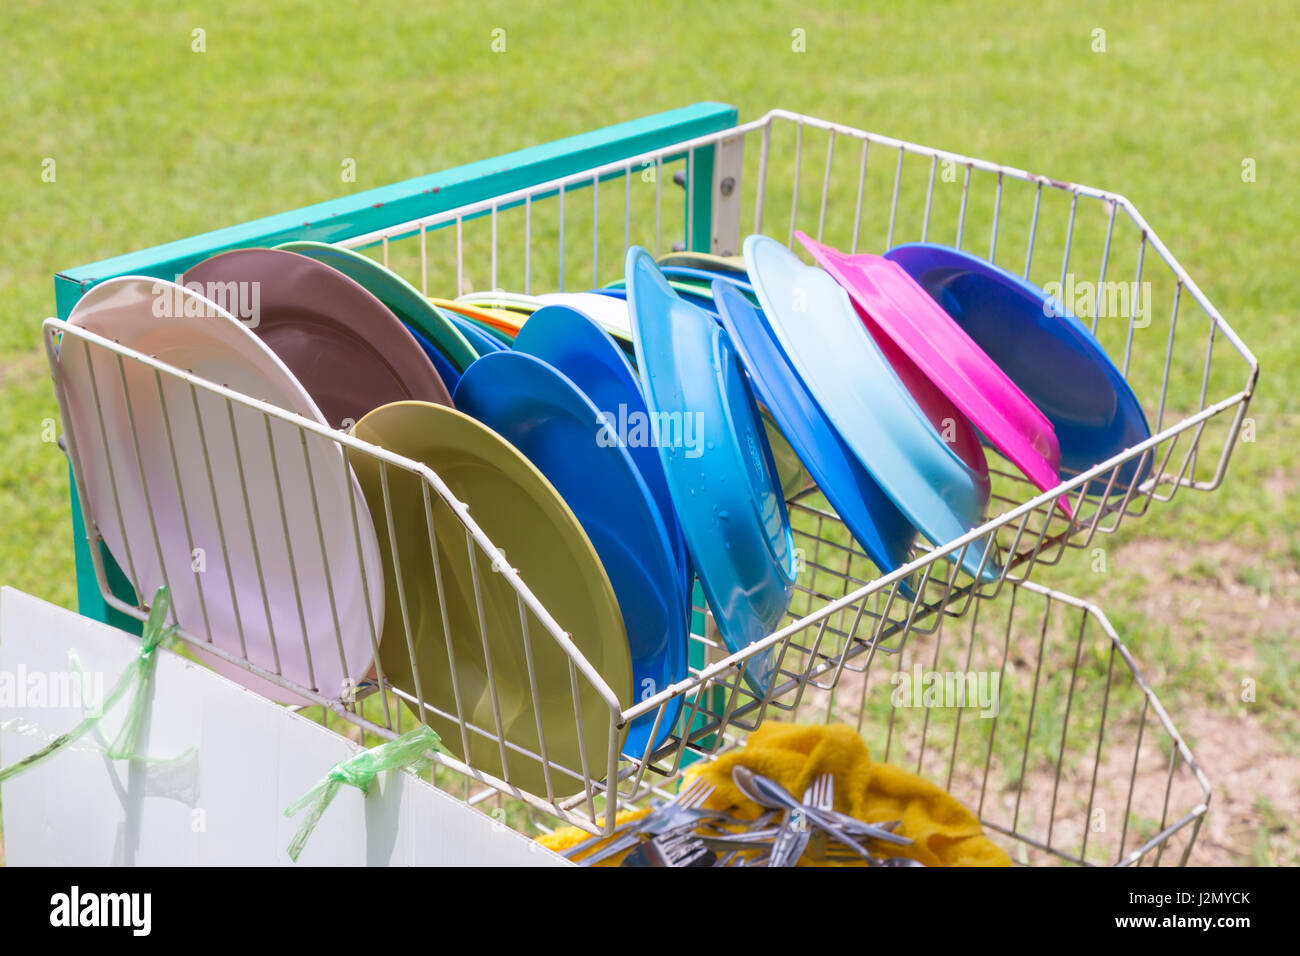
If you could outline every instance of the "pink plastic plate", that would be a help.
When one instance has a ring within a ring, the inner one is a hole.
[[[1047,491],[1059,485],[1060,450],[1053,426],[1037,407],[935,301],[899,265],[882,257],[868,254],[846,255],[797,231],[795,235],[816,260],[848,292],[861,318],[878,339],[882,335],[895,343],[983,434],[985,438],[1042,490]],[[1073,515],[1068,502],[1062,495],[1056,503],[1068,517]]]

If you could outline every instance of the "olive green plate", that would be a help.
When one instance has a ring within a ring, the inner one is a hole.
[[[702,269],[714,272],[734,274],[742,276],[748,275],[743,256],[723,257],[707,253],[683,251],[665,254],[659,258],[658,264],[662,266],[681,266]]]
[[[330,244],[312,241],[290,241],[276,247],[315,259],[347,275],[379,300],[403,322],[413,327],[443,352],[458,371],[462,372],[477,358],[477,354],[459,330],[407,281],[383,265],[355,251]]]
[[[423,480],[399,468],[387,467],[388,509],[377,460],[354,452],[349,455],[374,519],[385,567],[385,590],[394,612],[386,616],[380,651],[382,671],[393,686],[425,702],[425,720],[442,738],[444,746],[476,769],[503,778],[500,745],[493,739],[468,730],[468,750],[458,721],[429,711],[433,707],[494,734],[497,726],[489,683],[489,659],[505,739],[534,753],[539,752],[535,702],[530,688],[518,595],[475,544],[472,566],[467,531],[441,498],[429,488],[431,522],[426,519]],[[632,702],[633,673],[628,642],[614,591],[587,535],[551,484],[521,454],[491,430],[455,410],[421,402],[397,402],[373,410],[352,427],[354,436],[430,466],[441,478],[555,620],[618,697],[621,710]],[[580,774],[584,759],[593,779],[603,778],[608,765],[610,709],[580,673],[577,679],[582,737],[580,744],[567,655],[530,611],[527,631],[549,761]],[[508,782],[542,796],[547,793],[541,761],[507,749]],[[582,781],[552,766],[551,781],[556,796],[580,791]],[[440,586],[429,544],[429,523],[436,536]],[[474,570],[482,595],[483,627],[476,611]],[[395,538],[402,588],[392,560]],[[623,749],[626,727],[618,735],[615,751]]]
[[[779,427],[772,419],[768,410],[760,405],[760,415],[769,442],[784,498],[789,501],[814,484],[811,477]]]

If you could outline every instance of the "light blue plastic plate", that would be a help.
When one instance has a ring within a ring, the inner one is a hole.
[[[804,264],[785,246],[766,236],[752,235],[743,242],[744,259],[768,321],[782,349],[823,412],[849,448],[911,524],[937,546],[945,545],[983,523],[990,493],[988,478],[962,459],[931,424],[889,364],[855,312],[846,292],[822,269]],[[965,549],[961,566],[969,573],[992,581],[999,573],[993,553],[983,560],[989,542],[974,542]]]
[[[917,532],[841,439],[833,425],[828,421],[773,336],[765,317],[733,286],[719,280],[712,286],[721,321],[749,374],[753,388],[820,489],[864,551],[885,574],[906,563]],[[903,590],[911,597],[911,588],[904,584]]]

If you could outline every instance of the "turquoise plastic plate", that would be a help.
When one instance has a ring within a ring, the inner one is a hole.
[[[991,493],[987,473],[967,462],[943,438],[902,383],[858,317],[844,289],[825,270],[804,264],[787,247],[763,235],[750,235],[742,246],[749,273],[775,336],[819,406],[852,451],[911,523],[936,546],[943,546],[982,524]],[[961,565],[968,573],[992,581],[999,571],[993,553],[984,558],[990,542],[975,542],[965,549]]]
[[[637,364],[648,408],[660,424],[658,449],[694,567],[721,635],[731,651],[738,651],[778,629],[791,601],[796,573],[794,546],[777,471],[749,382],[725,331],[710,314],[683,300],[674,292],[649,253],[633,245],[626,256],[628,303]],[[772,685],[778,663],[771,649],[752,657],[745,665],[746,678],[754,692],[765,696]]]

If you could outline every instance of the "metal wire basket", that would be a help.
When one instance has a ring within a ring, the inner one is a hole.
[[[1039,565],[1051,565],[1183,489],[1210,490],[1221,484],[1257,378],[1257,361],[1126,198],[780,110],[753,121],[686,137],[676,125],[647,150],[644,137],[619,137],[615,156],[557,176],[541,163],[526,184],[412,218],[401,201],[346,222],[338,216],[327,235],[309,221],[274,232],[274,239],[324,238],[375,256],[431,295],[499,288],[527,292],[585,289],[620,277],[625,247],[636,242],[659,254],[674,246],[732,255],[739,250],[742,218],[752,209],[752,229],[789,242],[796,227],[844,248],[877,251],[907,240],[943,241],[982,254],[1040,284],[1093,285],[1093,303],[1066,298],[1115,360],[1152,418],[1153,436],[1042,494],[990,449],[993,496],[986,524],[939,548],[918,544],[909,565],[884,576],[869,562],[815,487],[793,497],[789,509],[801,563],[796,598],[783,627],[740,653],[729,653],[712,634],[704,607],[697,608],[690,677],[626,708],[513,569],[500,568],[519,600],[519,631],[506,640],[524,656],[531,640],[554,640],[570,659],[570,688],[575,708],[593,692],[608,708],[608,759],[604,766],[565,767],[544,759],[546,731],[538,721],[539,753],[390,686],[381,674],[355,697],[339,698],[336,689],[304,686],[211,646],[212,635],[182,630],[181,638],[306,698],[366,732],[389,738],[402,731],[401,698],[548,769],[545,792],[529,791],[454,756],[442,755],[442,765],[474,785],[471,801],[507,796],[533,812],[594,831],[612,826],[617,811],[662,791],[690,762],[737,745],[764,719],[847,719],[860,727],[881,759],[915,759],[918,769],[956,789],[979,780],[978,807],[987,824],[1030,848],[1079,862],[1131,862],[1164,854],[1173,835],[1186,834],[1185,860],[1208,798],[1208,785],[1106,619],[1078,600],[1026,583]],[[1020,773],[992,774],[1005,737],[990,741],[982,775],[967,752],[972,733],[936,747],[939,719],[926,710],[918,743],[901,742],[917,715],[879,708],[867,691],[873,662],[903,662],[910,637],[929,636],[912,654],[939,656],[958,617],[969,621],[968,657],[987,655],[976,639],[983,621],[1009,604],[1001,657],[986,658],[1004,676],[1013,659],[1015,608],[1029,595],[1041,604],[1038,666],[1060,673],[1044,654],[1056,607],[1080,619],[1075,673],[1085,629],[1100,633],[1109,658],[1107,682],[1071,682],[1057,744],[1051,810],[1021,813],[1032,757],[1046,709],[1033,684]],[[223,387],[52,318],[45,322],[45,341],[63,416],[77,505],[84,519],[88,576],[103,608],[143,619],[142,582],[113,587],[120,572],[103,550],[77,447],[67,407],[56,350],[82,347],[126,389],[123,367],[135,362],[190,393],[212,395],[231,412],[274,419],[376,462],[383,473],[405,472],[426,486],[426,519],[436,503],[464,526],[467,552],[485,568],[500,555],[468,510],[430,468]],[[1081,761],[1092,760],[1091,795],[1107,791],[1120,770],[1102,757],[1102,743],[1121,725],[1111,681],[1118,673],[1134,687],[1138,738],[1117,845],[1085,828],[1078,852],[1061,849],[1079,819],[1054,827]],[[101,279],[128,272],[165,276],[230,245],[268,244],[272,229],[191,240],[183,255],[168,247],[62,277],[61,306]],[[664,715],[677,697],[685,709],[664,744],[635,758],[619,756],[618,730],[642,714]],[[1160,826],[1135,835],[1128,823],[1149,798],[1138,758],[1164,747],[1169,784],[1149,812]],[[1002,564],[994,581],[976,581],[960,571],[960,556],[988,534],[996,539]],[[746,660],[771,648],[781,663],[769,694],[758,696],[739,678]],[[1100,721],[1092,755],[1074,741],[1081,709]],[[1173,781],[1191,778],[1194,793],[1181,812]],[[1071,520],[1052,507],[1061,494],[1074,506]],[[1008,823],[1000,802],[1018,793]],[[899,586],[909,577],[918,584],[912,599]],[[266,455],[265,448],[242,448],[242,456]],[[1148,733],[1151,711],[1162,733]],[[1070,706],[1087,692],[1087,707]]]
[[[929,639],[910,642],[895,654],[870,646],[857,655],[833,654],[837,666],[768,709],[767,717],[803,723],[848,723],[864,736],[874,760],[905,768],[949,791],[980,817],[985,830],[1021,864],[1128,865],[1186,864],[1210,801],[1211,787],[1124,643],[1101,610],[1075,597],[1028,582],[1011,582],[996,600],[976,602],[966,617],[945,620]],[[711,743],[716,752],[742,745],[753,722],[732,720]]]

